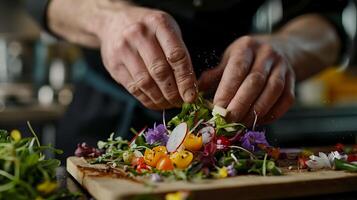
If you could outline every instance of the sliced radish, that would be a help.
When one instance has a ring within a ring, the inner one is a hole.
[[[132,139],[129,144],[130,146],[135,143],[135,142],[137,138],[138,137],[142,135],[143,135],[143,134],[145,131],[147,127],[146,126],[138,132]]]
[[[185,138],[188,133],[188,127],[187,123],[183,122],[184,123],[181,123],[174,128],[169,137],[166,147],[168,152],[174,152],[181,146],[184,141]]]
[[[211,126],[207,126],[203,128],[198,131],[198,133],[202,135],[202,138],[203,144],[207,144],[208,143],[214,138],[215,134],[215,129]]]

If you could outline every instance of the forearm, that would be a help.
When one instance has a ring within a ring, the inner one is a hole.
[[[337,33],[333,26],[323,18],[317,15],[304,15],[293,20],[280,29],[278,32],[274,33],[271,37],[265,36],[261,37],[261,39],[270,41],[281,54],[285,56],[295,71],[296,78],[298,81],[309,77],[327,67],[335,64],[339,54],[341,42]]]
[[[56,34],[71,42],[82,45],[87,47],[96,48],[100,47],[100,40],[98,36],[100,30],[102,28],[107,15],[108,16],[110,12],[118,12],[129,4],[125,1],[116,1],[104,0],[100,1],[96,0],[52,0],[49,5],[47,13],[48,20],[48,26],[51,31]]]

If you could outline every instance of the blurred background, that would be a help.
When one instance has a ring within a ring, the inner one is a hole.
[[[39,26],[33,21],[24,8],[23,1],[17,0],[0,0],[0,127],[4,129],[11,129],[16,128],[27,132],[26,121],[30,121],[39,135],[43,144],[49,144],[56,145],[56,129],[59,121],[64,114],[73,97],[74,88],[73,83],[80,81],[87,76],[87,68],[81,54],[81,50],[77,47],[57,39],[40,30]],[[296,91],[297,101],[294,107],[279,121],[266,127],[272,144],[284,147],[302,146],[332,145],[338,142],[357,143],[357,62],[355,62],[357,55],[353,53],[354,40],[356,33],[356,3],[352,0],[341,15],[346,34],[351,45],[340,65],[331,67],[314,77],[299,84]],[[270,31],[273,24],[278,20],[282,12],[279,1],[270,1],[257,11],[254,24],[256,30]]]

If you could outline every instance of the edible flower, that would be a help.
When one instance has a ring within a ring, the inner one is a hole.
[[[219,136],[218,138],[217,136],[216,142],[216,146],[218,150],[227,150],[231,144],[231,143],[228,138],[227,138],[224,136]]]
[[[244,147],[246,149],[254,152],[258,146],[258,144],[261,144],[266,146],[270,146],[267,141],[265,136],[265,132],[263,131],[249,131],[244,134],[240,141],[242,142],[242,147]]]
[[[227,172],[229,177],[232,177],[237,175],[237,171],[234,167],[234,163],[230,164],[232,165],[227,166]]]
[[[308,158],[310,158],[310,160],[306,161],[306,165],[311,169],[317,169],[330,168],[332,167],[330,161],[325,153],[319,152],[319,156],[312,155]]]
[[[21,132],[19,130],[15,129],[11,131],[10,135],[12,139],[16,142],[20,141],[22,137],[21,136]]]
[[[217,173],[214,174],[215,177],[220,178],[226,178],[228,175],[228,171],[226,167],[218,168],[217,166]]]
[[[157,173],[153,173],[152,175],[151,173],[150,180],[153,182],[161,182],[162,181],[162,177],[158,174]]]
[[[334,161],[335,159],[342,160],[347,160],[347,155],[343,154],[341,154],[337,151],[334,151],[328,154],[328,158],[331,164],[335,162]]]
[[[77,149],[75,151],[75,155],[78,157],[97,157],[101,155],[102,153],[99,149],[92,147],[85,143],[82,143],[77,145]]]
[[[155,122],[153,129],[150,129],[150,127],[145,135],[146,142],[151,145],[157,143],[160,145],[161,145],[165,146],[168,140],[169,136],[167,135],[167,131],[164,125],[163,124],[159,124],[157,127]]]
[[[46,195],[49,194],[50,194],[56,190],[58,186],[57,183],[52,181],[47,180],[37,185],[36,189],[41,193]]]
[[[312,155],[308,158],[310,158],[310,160],[306,161],[306,165],[311,169],[317,169],[328,168],[332,168],[333,164],[334,164],[335,160],[347,160],[347,155],[340,154],[338,151],[334,151],[326,155],[325,153],[319,152],[319,154],[318,156]]]

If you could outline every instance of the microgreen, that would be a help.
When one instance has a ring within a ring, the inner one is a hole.
[[[55,159],[47,159],[45,156],[44,151],[48,150],[57,153],[62,153],[62,151],[55,149],[49,145],[47,146],[41,146],[39,140],[30,123],[27,122],[29,129],[33,136],[32,137],[22,138],[20,131],[12,131],[10,135],[6,130],[0,130],[0,199],[61,199],[65,198],[74,199],[79,195],[71,193],[65,189],[59,188],[56,182],[56,168],[60,165],[60,161]]]

